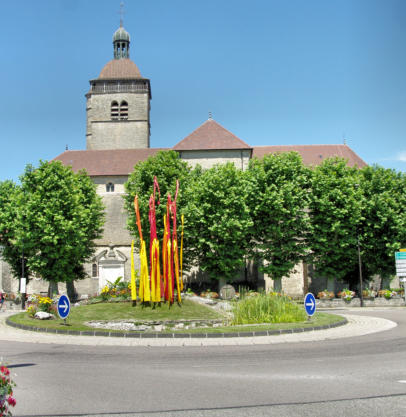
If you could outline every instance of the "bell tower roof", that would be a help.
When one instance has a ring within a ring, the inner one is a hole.
[[[117,41],[121,41],[130,42],[130,37],[129,33],[125,30],[123,26],[120,23],[120,26],[115,32],[113,35],[113,43]]]
[[[114,59],[118,60],[121,59],[128,59],[130,56],[129,52],[130,44],[130,36],[128,32],[124,28],[122,25],[122,22],[120,22],[120,26],[113,35],[113,41]]]

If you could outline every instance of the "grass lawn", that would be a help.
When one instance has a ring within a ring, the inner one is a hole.
[[[140,305],[133,307],[130,302],[118,303],[103,303],[72,307],[71,312],[67,320],[67,327],[62,320],[58,318],[54,320],[38,320],[29,317],[27,313],[20,313],[8,318],[15,323],[36,327],[81,331],[91,330],[104,331],[110,330],[96,329],[83,324],[88,321],[101,320],[119,320],[132,319],[140,322],[150,320],[164,321],[201,319],[205,320],[212,319],[221,319],[225,317],[206,306],[194,302],[190,300],[184,299],[181,307],[176,304],[169,307],[166,303],[154,309],[150,307],[144,307]],[[230,326],[211,328],[201,328],[173,331],[168,329],[167,332],[184,333],[207,333],[242,332],[285,329],[320,326],[335,323],[341,321],[343,317],[326,313],[316,313],[311,320],[302,322],[292,323],[265,324],[238,326]]]

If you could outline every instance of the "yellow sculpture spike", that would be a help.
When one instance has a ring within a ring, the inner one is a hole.
[[[144,288],[144,297],[143,301],[146,302],[150,302],[151,300],[151,296],[149,280],[148,265],[145,240],[142,243],[142,260],[141,258],[143,274]]]
[[[180,257],[180,282],[181,290],[182,292],[184,287],[183,284],[183,243],[184,225],[184,216],[182,213],[181,218],[181,238]]]
[[[156,271],[156,267],[155,250],[154,252],[155,244],[155,238],[152,243],[150,255],[151,269],[150,286],[151,284],[151,294],[152,302],[155,302],[155,283]]]
[[[137,297],[136,284],[136,280],[134,262],[134,240],[132,240],[131,247],[131,295],[132,301],[136,301]]]
[[[157,285],[155,290],[156,292],[156,302],[161,302],[161,284],[160,265],[160,257],[159,242],[160,241],[156,240],[156,250],[157,255],[156,262],[157,262],[156,269],[156,279]]]
[[[163,271],[164,289],[164,293],[165,295],[165,290],[167,287],[167,279],[168,275],[167,271],[168,265],[168,258],[167,260],[168,253],[166,249],[167,245],[167,236],[166,221],[166,217],[165,215],[163,219],[164,221],[164,227],[163,246],[162,256],[163,260]]]
[[[151,253],[151,296],[153,302],[161,302],[161,292],[160,283],[161,285],[160,276],[159,250],[159,241],[156,239],[154,239],[152,244]]]
[[[173,240],[173,250],[174,258],[175,274],[177,290],[177,296],[178,302],[180,305],[181,301],[181,295],[179,279],[179,268],[178,255],[177,244],[176,240]]]

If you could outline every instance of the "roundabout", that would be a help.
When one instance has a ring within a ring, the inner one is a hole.
[[[0,314],[0,342],[2,353],[9,363],[11,372],[15,372],[17,406],[14,414],[21,417],[58,416],[140,416],[169,417],[290,416],[313,415],[317,417],[328,415],[334,408],[334,415],[343,416],[351,415],[375,417],[382,416],[403,417],[406,403],[405,384],[400,381],[406,381],[406,349],[404,308],[382,309],[357,309],[334,311],[347,319],[348,323],[339,327],[315,331],[268,336],[224,338],[167,338],[139,339],[120,337],[79,336],[34,332],[13,328],[5,324],[6,313]],[[68,391],[61,388],[69,381]]]

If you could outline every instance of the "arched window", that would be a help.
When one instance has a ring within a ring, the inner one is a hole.
[[[97,263],[93,263],[92,266],[92,277],[98,277],[98,268]]]
[[[110,182],[106,184],[106,192],[114,192],[114,184]]]
[[[117,101],[113,101],[111,104],[111,119],[113,120],[117,120],[119,117],[119,105]]]
[[[125,120],[128,119],[128,103],[126,101],[122,101],[120,105],[119,114],[120,112],[120,118],[121,120]]]

